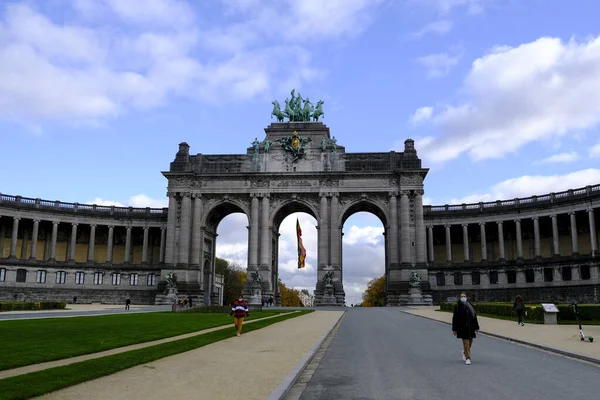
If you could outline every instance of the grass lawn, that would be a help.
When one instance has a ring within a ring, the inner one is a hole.
[[[517,318],[516,316],[510,317],[506,316],[502,316],[491,314],[486,314],[478,313],[477,315],[479,316],[498,319],[511,321],[516,322]],[[566,325],[577,325],[577,321],[559,320],[557,324]],[[582,326],[589,325],[600,325],[600,321],[582,321]],[[540,321],[532,321],[525,318],[524,321],[525,323],[534,324],[544,324]],[[452,313],[452,311],[440,310],[435,310],[441,312]]]
[[[233,329],[226,329],[197,336],[126,352],[113,355],[31,373],[0,380],[0,400],[28,399],[80,383],[108,375],[142,364],[157,360],[169,356],[192,350],[227,338],[234,337],[235,333]],[[265,327],[278,322],[310,313],[312,310],[285,315],[243,326],[245,333]],[[256,315],[253,319],[259,318]]]
[[[93,353],[129,345],[161,339],[233,323],[233,318],[226,314],[154,312],[155,313],[144,313],[64,318],[16,320],[0,321],[0,329],[2,341],[2,354],[11,356],[0,357],[0,371],[32,364],[62,359],[80,355]],[[280,314],[286,310],[269,310],[260,312],[251,312],[250,320]]]

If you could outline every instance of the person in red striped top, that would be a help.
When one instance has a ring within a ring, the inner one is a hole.
[[[249,310],[247,304],[242,295],[240,295],[237,300],[233,303],[232,309],[229,315],[234,315],[234,320],[236,331],[236,336],[241,336],[242,326],[245,317],[249,317]]]

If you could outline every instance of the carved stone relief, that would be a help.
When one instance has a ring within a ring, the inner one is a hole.
[[[417,174],[403,174],[401,177],[400,181],[401,185],[420,185],[424,182],[421,176]]]

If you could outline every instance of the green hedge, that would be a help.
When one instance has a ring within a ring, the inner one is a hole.
[[[516,313],[513,310],[513,303],[491,302],[486,303],[474,303],[473,305],[478,314],[488,314],[509,317],[513,316],[516,317]],[[578,305],[579,316],[581,321],[600,321],[600,305],[591,304]],[[543,322],[544,314],[541,304],[524,305],[528,315],[524,316],[525,321]],[[559,312],[557,317],[559,321],[575,321],[576,319],[572,306],[567,304],[557,304]],[[457,303],[451,302],[445,302],[440,305],[441,310],[448,311],[452,311]]]
[[[513,303],[491,302],[488,303],[474,303],[473,306],[478,314],[485,314],[503,316],[507,317],[516,316],[516,314],[513,310]],[[525,305],[526,316],[524,315],[524,321],[543,322],[543,310],[541,305],[536,304],[534,305]],[[447,303],[441,303],[441,310],[452,311],[457,303],[453,302]]]
[[[47,301],[41,302],[13,302],[0,302],[0,312],[9,311],[32,310],[40,310],[61,309],[65,309],[67,304],[66,302]]]
[[[183,310],[179,312],[190,313],[228,313],[232,310],[230,306],[223,306],[213,305],[211,306],[206,306],[194,307]]]

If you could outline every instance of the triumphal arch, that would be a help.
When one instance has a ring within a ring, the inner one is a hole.
[[[323,115],[322,100],[314,108],[311,102],[292,91],[283,112],[276,100],[272,115],[278,120],[265,128],[266,135],[262,141],[255,139],[244,154],[211,155],[201,154],[191,155],[188,143],[181,143],[169,170],[162,173],[168,180],[169,207],[163,276],[175,272],[178,289],[206,303],[215,303],[214,279],[217,226],[225,216],[239,211],[248,217],[248,279],[244,293],[250,297],[259,292],[263,295],[273,295],[278,303],[278,251],[279,227],[285,217],[295,212],[306,212],[318,221],[318,272],[315,277],[315,305],[344,305],[342,249],[342,228],[346,219],[356,212],[365,211],[376,215],[384,225],[386,289],[387,305],[405,304],[414,281],[419,281],[420,290],[426,295],[429,290],[426,262],[426,234],[423,219],[423,183],[428,170],[422,167],[412,139],[406,140],[403,153],[394,151],[375,153],[347,152],[319,118]]]

